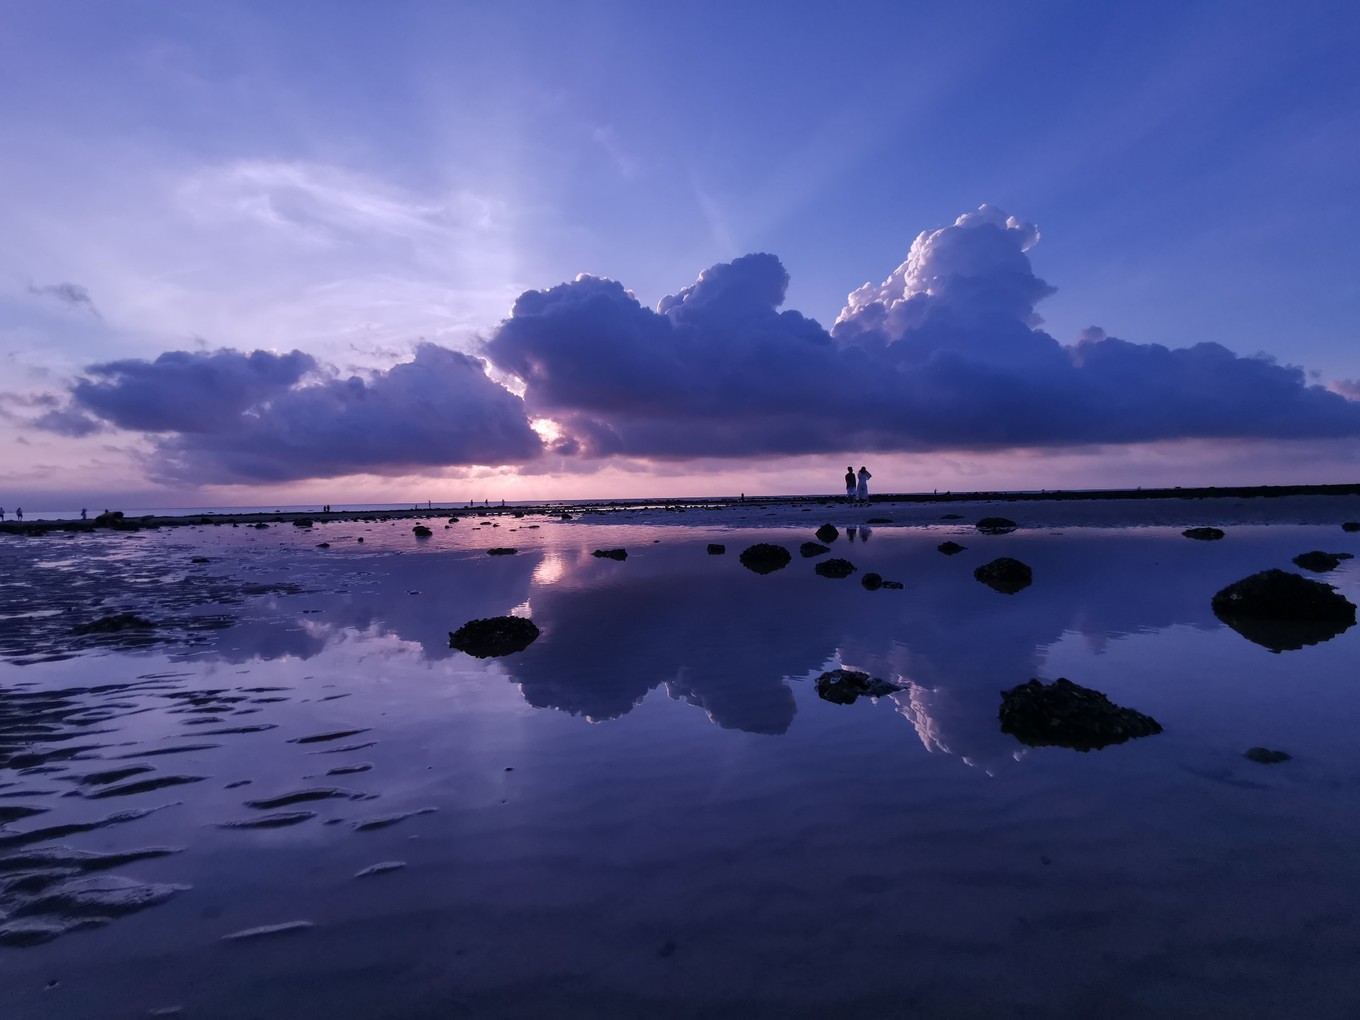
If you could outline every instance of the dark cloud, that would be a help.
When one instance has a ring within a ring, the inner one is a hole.
[[[1037,229],[986,205],[944,228],[918,235],[905,262],[882,283],[855,290],[830,332],[796,312],[780,310],[788,278],[775,256],[751,255],[707,269],[694,285],[646,310],[620,283],[591,277],[523,295],[484,347],[493,362],[523,379],[530,413],[554,418],[585,452],[674,458],[822,452],[850,448],[887,450],[968,449],[1142,441],[1191,437],[1322,437],[1360,434],[1360,405],[1307,381],[1301,371],[1260,357],[1243,358],[1211,342],[1175,350],[1119,340],[1094,327],[1068,348],[1042,330],[1035,305],[1054,289],[1034,274],[1026,252],[1040,239]]]
[[[36,295],[50,297],[71,307],[87,311],[96,318],[102,318],[86,287],[67,282],[46,285],[28,285],[28,291]]]
[[[78,438],[94,434],[104,430],[104,426],[100,422],[81,412],[70,408],[59,408],[47,412],[30,422],[34,427],[61,435]]]

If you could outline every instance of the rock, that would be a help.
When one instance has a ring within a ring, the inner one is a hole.
[[[1013,734],[1021,742],[1031,746],[1058,746],[1087,751],[1162,732],[1162,726],[1149,716],[1113,704],[1103,693],[1077,685],[1065,678],[1059,678],[1050,685],[1034,679],[1001,694],[1002,702],[999,714],[1002,732]]]
[[[292,521],[293,526],[300,528],[312,528],[314,522],[309,518],[299,518]]]
[[[1188,538],[1205,541],[1219,540],[1225,538],[1225,532],[1219,528],[1213,527],[1193,527],[1182,531],[1183,536]]]
[[[1244,753],[1244,757],[1256,762],[1264,764],[1274,764],[1292,760],[1292,756],[1285,751],[1273,750],[1262,747],[1252,747]]]
[[[707,547],[707,551],[709,555],[723,555],[726,551],[725,544],[711,543]]]
[[[191,563],[198,564],[205,564],[210,562],[210,558],[203,556],[196,556],[191,558]]]
[[[893,523],[892,519],[888,518],[877,517],[868,519],[866,523],[870,525],[889,525]]]
[[[456,631],[449,634],[450,647],[480,658],[503,656],[523,650],[537,638],[540,632],[532,621],[524,617],[502,616],[469,621]]]
[[[766,574],[784,568],[791,560],[791,554],[781,546],[769,543],[758,543],[747,548],[740,555],[740,562],[748,569],[759,574]]]
[[[1354,521],[1343,522],[1341,526],[1344,531],[1349,532],[1360,532],[1360,522]]]
[[[1297,649],[1328,640],[1356,624],[1356,607],[1329,585],[1280,570],[1272,569],[1255,574],[1227,586],[1214,595],[1211,604],[1215,615],[1231,628],[1246,638],[1275,652]]]
[[[452,525],[453,524],[457,524],[461,521],[457,516],[448,518],[448,524]]]
[[[1004,534],[1015,530],[1018,526],[1015,521],[1002,517],[986,517],[976,522],[975,529],[985,534]]]
[[[825,523],[816,530],[815,535],[818,540],[823,543],[829,543],[835,541],[839,536],[839,532],[837,528],[829,523]]]
[[[412,528],[413,535],[418,538],[428,538],[432,536],[432,530],[423,525],[417,525]]]
[[[963,515],[956,513],[948,513],[941,516],[940,520],[958,520],[962,519]]]
[[[888,580],[884,580],[881,585],[881,588],[885,590],[901,590],[905,587],[902,582]]]
[[[965,550],[965,547],[951,540],[944,542],[937,546],[938,551],[949,556],[955,555]]]
[[[567,521],[572,520],[572,515],[566,512],[559,513],[559,519],[563,521]]]
[[[1331,553],[1315,550],[1294,557],[1292,561],[1297,566],[1314,572],[1323,573],[1336,568],[1344,560],[1353,558],[1352,554],[1346,553]]]
[[[800,547],[800,554],[805,558],[809,558],[821,555],[830,551],[827,546],[812,542],[804,542]]]
[[[817,563],[814,571],[820,576],[837,579],[848,577],[857,569],[850,561],[839,558],[834,558]]]
[[[322,542],[317,544],[316,548],[330,548],[331,546],[329,542]]]
[[[871,678],[864,672],[842,669],[836,669],[822,674],[815,682],[817,693],[824,700],[837,704],[853,704],[860,696],[879,697],[901,690],[901,687],[881,679]]]
[[[974,576],[978,580],[999,592],[1007,594],[1013,594],[1029,586],[1032,582],[1032,572],[1030,567],[1022,562],[1009,557],[1001,557],[975,569]]]
[[[619,561],[627,560],[627,550],[620,548],[614,549],[597,549],[591,554],[597,558],[607,558]]]
[[[861,578],[861,583],[864,588],[871,591],[878,590],[883,584],[883,579],[880,574],[873,572],[868,572]]]
[[[488,555],[495,556],[513,555],[517,553],[517,549],[508,547],[496,547],[487,550]]]
[[[102,617],[86,624],[76,625],[71,632],[76,635],[107,633],[116,633],[129,630],[143,630],[150,629],[154,626],[150,621],[131,613],[124,613]]]
[[[256,529],[266,529],[270,526],[264,522],[258,522],[252,526]]]
[[[122,523],[125,515],[122,511],[106,511],[96,516],[94,523],[94,527],[117,527]]]

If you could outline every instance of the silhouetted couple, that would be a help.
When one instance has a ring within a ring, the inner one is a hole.
[[[872,477],[866,466],[862,466],[856,475],[852,467],[847,467],[845,478],[847,502],[868,502],[868,480]]]

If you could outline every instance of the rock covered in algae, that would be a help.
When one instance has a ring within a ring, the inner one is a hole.
[[[833,558],[817,563],[814,571],[820,576],[838,579],[850,576],[857,568],[850,561],[840,558]]]
[[[842,668],[826,672],[820,675],[815,682],[817,693],[824,700],[837,704],[853,704],[860,696],[879,697],[901,690],[900,686],[878,678],[870,678],[867,673]]]
[[[812,558],[826,553],[830,551],[828,547],[819,543],[809,542],[803,542],[800,547],[800,555],[805,558]]]
[[[758,543],[743,550],[739,558],[743,566],[757,574],[766,574],[784,568],[791,560],[791,554],[784,547],[770,543]]]
[[[937,546],[938,551],[949,556],[955,555],[964,551],[965,547],[951,540],[947,540]]]
[[[1032,584],[1032,571],[1029,566],[1018,560],[1008,557],[1001,557],[975,569],[974,574],[975,578],[997,591],[1006,594],[1013,594]]]
[[[1211,604],[1215,615],[1242,636],[1275,652],[1294,650],[1331,639],[1356,623],[1356,607],[1330,585],[1277,569],[1255,573],[1226,587],[1213,596]]]
[[[1049,685],[1033,679],[1001,694],[1002,702],[999,714],[1002,732],[1013,734],[1020,741],[1031,746],[1058,746],[1087,751],[1162,732],[1162,727],[1155,719],[1134,710],[1115,705],[1101,692],[1078,685],[1065,678],[1059,678]]]
[[[613,560],[622,561],[627,559],[628,554],[625,548],[616,548],[614,549],[597,549],[591,554],[597,558],[608,558]]]
[[[828,543],[836,540],[839,536],[839,531],[835,526],[829,523],[825,523],[816,530],[815,535],[818,540],[823,543]]]
[[[504,656],[523,650],[539,636],[539,628],[528,618],[509,616],[502,616],[468,621],[456,631],[449,634],[450,647],[480,658]]]
[[[1292,561],[1295,565],[1316,573],[1323,573],[1333,570],[1343,561],[1354,557],[1349,553],[1330,553],[1318,550],[1313,550],[1294,557]]]
[[[417,525],[412,528],[413,535],[418,538],[428,538],[432,536],[432,530],[423,525]]]

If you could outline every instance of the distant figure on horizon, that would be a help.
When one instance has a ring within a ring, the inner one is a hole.
[[[0,507],[0,521],[4,521],[4,515],[5,511],[4,511],[3,507]]]
[[[82,508],[80,512],[82,520],[88,520],[88,515],[87,508]]]
[[[845,475],[845,481],[847,502],[854,502],[856,493],[856,477],[853,468],[848,466]]]
[[[872,476],[866,466],[861,466],[858,472],[858,480],[855,492],[855,501],[867,503],[869,501],[868,486],[868,481]]]
[[[22,521],[23,519],[23,512],[22,508],[16,508],[16,516],[17,520]]]

